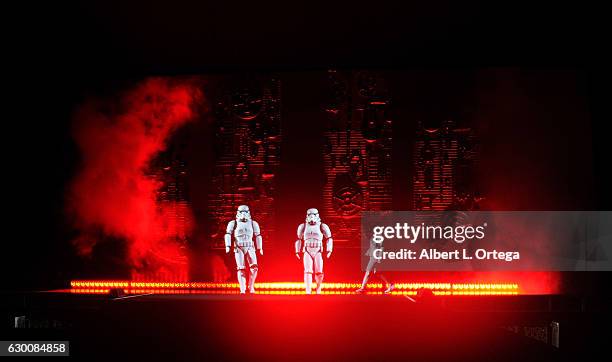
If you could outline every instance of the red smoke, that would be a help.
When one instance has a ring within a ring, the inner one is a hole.
[[[175,223],[169,216],[170,211],[187,207],[186,213],[189,217],[191,212],[187,205],[174,202],[156,202],[156,192],[162,184],[147,175],[148,164],[157,154],[165,149],[168,138],[176,129],[194,119],[195,107],[201,101],[201,92],[191,81],[150,78],[115,98],[89,101],[77,109],[74,125],[74,135],[82,157],[82,165],[69,190],[68,207],[82,235],[73,241],[80,254],[89,256],[100,232],[126,240],[130,267],[140,276],[144,267],[159,279],[160,274],[186,277],[186,259],[176,240],[184,235],[169,238],[177,229]],[[181,261],[180,271],[172,269],[171,261]]]

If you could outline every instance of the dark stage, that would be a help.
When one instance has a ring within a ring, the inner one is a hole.
[[[600,330],[609,319],[607,299],[565,296],[439,297],[409,299],[402,296],[299,296],[165,295],[133,295],[112,299],[106,296],[46,292],[21,295],[3,295],[2,309],[9,317],[24,315],[30,328],[10,329],[6,320],[2,333],[5,340],[70,340],[70,354],[76,358],[90,360],[136,359],[199,360],[346,360],[369,361],[402,360],[527,360],[583,360],[604,347],[608,340],[605,334],[591,334],[584,331]]]
[[[362,4],[291,2],[276,4],[200,1],[196,3],[88,1],[28,5],[25,19],[13,28],[24,40],[12,38],[19,65],[6,68],[10,115],[4,115],[3,211],[4,216],[0,309],[3,320],[1,341],[69,341],[73,360],[383,361],[464,360],[508,361],[588,360],[609,354],[612,253],[612,211],[610,124],[609,65],[602,60],[604,11],[583,5],[464,2],[373,2]],[[413,225],[487,230],[482,240],[435,237],[409,240],[385,236],[385,250],[365,218],[373,214],[386,217],[397,211],[415,214]],[[523,257],[425,261],[395,260],[393,245],[407,245],[441,255],[479,250]],[[323,282],[322,295],[305,295],[311,278]],[[391,252],[390,264],[374,264],[374,251]],[[524,225],[501,216],[520,212]],[[363,295],[355,294],[365,277],[371,279]],[[250,295],[247,281],[256,280],[257,295]]]

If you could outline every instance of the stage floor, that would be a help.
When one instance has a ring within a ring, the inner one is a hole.
[[[358,295],[162,295],[134,295],[113,299],[106,296],[48,292],[4,296],[2,306],[6,322],[2,340],[70,340],[71,355],[88,360],[108,360],[118,356],[136,359],[278,361],[309,360],[327,361],[348,360],[354,361],[429,360],[555,360],[594,351],[605,345],[607,339],[595,332],[609,314],[595,302],[582,299],[559,296],[434,297],[414,301],[404,296]],[[10,323],[20,314],[28,318],[29,328],[14,328]],[[554,347],[554,331],[551,323],[560,323],[560,347]]]

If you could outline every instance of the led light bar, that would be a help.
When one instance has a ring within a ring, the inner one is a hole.
[[[111,289],[122,288],[126,294],[238,294],[239,285],[235,283],[187,282],[154,282],[132,281],[102,280],[74,280],[70,282],[71,293],[82,294],[107,294]],[[465,296],[492,295],[519,295],[519,284],[511,283],[396,283],[392,295],[416,295],[419,289],[430,289],[433,295],[440,296],[460,295]],[[304,294],[304,283],[280,282],[273,282],[269,283],[254,283],[258,294],[289,295],[299,295]],[[331,294],[336,295],[351,294],[362,285],[356,283],[322,283],[322,294]],[[380,283],[368,284],[368,294],[383,294],[384,286]]]

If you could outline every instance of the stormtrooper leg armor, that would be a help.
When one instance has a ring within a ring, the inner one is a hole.
[[[311,294],[312,290],[312,281],[313,271],[315,276],[316,288],[316,293],[320,295],[322,286],[323,276],[323,259],[320,250],[315,248],[306,248],[303,258],[304,270],[304,281],[306,294]]]
[[[355,291],[358,293],[364,293],[367,283],[369,279],[370,275],[374,274],[375,275],[384,282],[387,288],[383,293],[388,294],[395,289],[395,285],[386,278],[383,273],[377,271],[376,266],[380,261],[371,256],[366,269],[362,283],[361,287]]]
[[[245,250],[237,246],[234,251],[237,269],[237,277],[239,285],[240,293],[246,293],[246,283],[245,260]]]
[[[248,285],[249,293],[254,294],[255,292],[254,286],[258,271],[257,260],[255,249],[252,246],[248,251],[247,256],[250,272],[249,277],[249,281]]]
[[[241,205],[238,209],[236,219],[229,222],[227,226],[225,237],[225,243],[226,253],[229,253],[232,245],[232,236],[235,241],[234,250],[235,258],[237,269],[237,277],[241,294],[245,294],[247,287],[247,283],[245,259],[248,264],[250,272],[249,278],[248,287],[250,293],[255,293],[254,286],[258,271],[256,247],[263,256],[262,239],[258,222],[251,219],[249,208],[245,205]],[[255,236],[255,242],[252,240]]]
[[[248,288],[250,293],[255,293],[254,285],[257,275],[258,270],[256,253],[254,247],[235,247],[235,257],[237,268],[237,273],[238,281],[240,289],[240,293],[244,294],[246,292],[247,284],[246,273],[245,258],[248,263],[250,271],[249,275]]]
[[[316,254],[314,258],[314,262],[315,280],[317,285],[316,292],[318,294],[320,294],[324,275],[323,272],[323,260],[321,251],[319,250]]]
[[[306,252],[305,251],[303,255],[304,273],[304,278],[305,290],[306,294],[311,294],[312,277],[313,271],[313,259],[310,253]]]
[[[330,257],[333,249],[333,241],[329,227],[325,224],[321,222],[317,209],[312,208],[307,210],[306,221],[298,226],[297,235],[298,238],[295,244],[295,252],[298,259],[300,258],[299,254],[303,252],[304,275],[304,281],[306,294],[311,294],[312,288],[312,276],[314,271],[316,285],[316,292],[320,295],[323,279],[323,258],[322,254],[326,249],[328,258]],[[323,241],[326,240],[326,245],[325,250]]]

